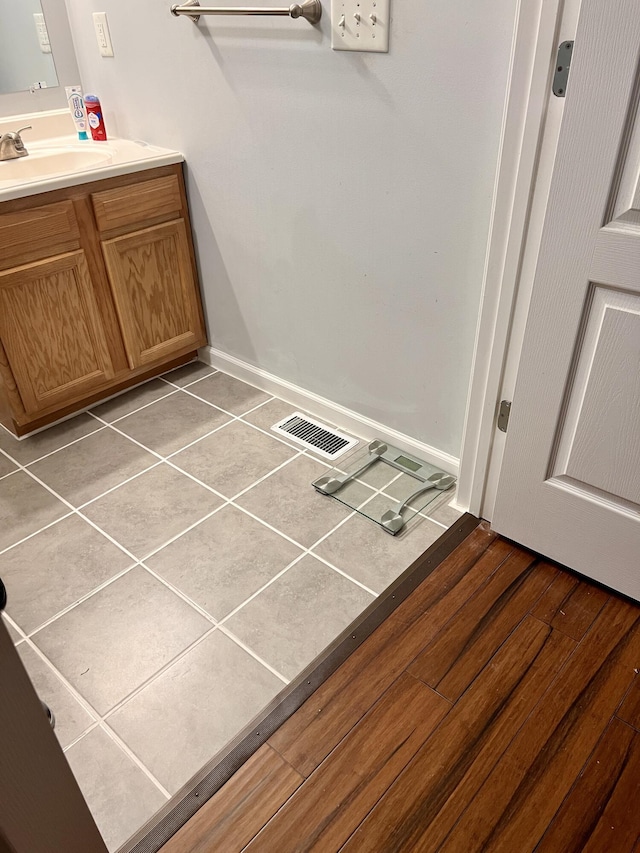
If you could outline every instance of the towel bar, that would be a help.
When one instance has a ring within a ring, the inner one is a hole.
[[[190,17],[196,24],[201,15],[266,15],[289,16],[294,19],[301,17],[313,24],[319,23],[322,12],[321,0],[304,0],[298,3],[294,3],[289,7],[270,8],[250,7],[218,7],[200,6],[199,0],[191,0],[189,2],[173,5],[170,12],[175,16],[185,15]]]

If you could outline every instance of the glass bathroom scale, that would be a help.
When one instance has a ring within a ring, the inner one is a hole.
[[[456,482],[456,477],[410,454],[376,439],[344,460],[329,472],[314,481],[312,485],[318,492],[331,497],[375,522],[386,532],[394,536],[400,533],[411,519]]]

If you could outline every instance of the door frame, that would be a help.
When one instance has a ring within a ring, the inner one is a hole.
[[[483,283],[463,437],[457,503],[477,516],[491,520],[506,437],[496,426],[499,401],[512,398],[517,372],[565,101],[552,95],[551,88],[558,44],[575,36],[581,0],[520,0],[517,13]]]

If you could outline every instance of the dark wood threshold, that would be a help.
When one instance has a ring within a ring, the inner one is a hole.
[[[479,518],[466,514],[453,525],[391,585],[306,669],[283,690],[222,752],[217,755],[156,815],[126,844],[120,849],[120,853],[156,853],[168,839],[176,833],[256,752],[362,644],[411,594],[468,536],[479,524]]]
[[[434,568],[421,567],[425,577],[313,693],[162,848],[162,853],[331,851],[383,853],[506,851],[549,853],[631,853],[638,850],[640,838],[640,607],[494,535],[483,522]]]

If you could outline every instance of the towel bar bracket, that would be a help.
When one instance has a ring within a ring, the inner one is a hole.
[[[171,13],[175,16],[185,15],[197,23],[202,15],[247,15],[251,16],[266,15],[289,16],[295,19],[301,17],[314,25],[320,21],[322,13],[322,6],[320,0],[303,0],[288,7],[273,8],[247,7],[217,7],[201,6],[199,0],[186,0],[186,2],[172,6]]]

